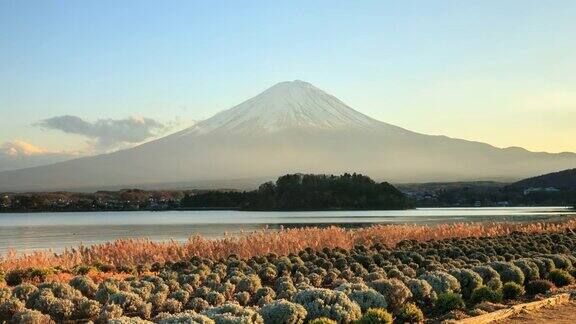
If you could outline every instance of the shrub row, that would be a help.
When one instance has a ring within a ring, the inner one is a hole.
[[[571,252],[576,250],[576,236],[570,232],[549,234],[533,234],[513,233],[502,237],[451,239],[425,242],[403,241],[393,248],[378,244],[367,246],[360,245],[348,250],[338,248],[315,251],[309,248],[290,255],[271,254],[244,259],[234,255],[218,260],[194,257],[186,261],[159,263],[124,270],[132,275],[122,280],[110,278],[98,283],[85,274],[95,268],[107,270],[102,264],[84,265],[71,269],[32,269],[12,270],[4,275],[7,286],[0,289],[0,321],[18,321],[25,317],[49,319],[55,322],[89,320],[99,323],[119,323],[141,321],[152,321],[160,323],[327,323],[334,321],[341,323],[379,323],[394,320],[401,323],[421,322],[425,316],[440,316],[455,310],[473,309],[482,302],[502,302],[526,295],[545,294],[554,288],[574,283],[573,275],[576,259]],[[68,282],[46,282],[47,274],[66,270],[78,275]]]

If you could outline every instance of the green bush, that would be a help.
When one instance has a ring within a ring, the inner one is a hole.
[[[0,303],[0,322],[4,322],[4,321],[8,322],[13,316],[15,314],[25,309],[25,305],[18,299],[14,298],[12,298]]]
[[[89,298],[93,298],[95,295],[98,289],[98,285],[95,284],[91,278],[84,276],[77,276],[70,280],[69,285],[79,291],[85,296]]]
[[[429,283],[437,294],[441,294],[451,292],[457,293],[460,292],[461,288],[460,284],[457,278],[450,274],[442,271],[432,271],[424,274],[419,277],[419,279],[423,279]]]
[[[452,269],[449,273],[457,279],[461,287],[461,293],[465,299],[469,299],[473,291],[478,288],[482,286],[483,280],[481,276],[475,272],[469,269]]]
[[[526,259],[521,259],[513,261],[512,263],[521,269],[523,273],[525,278],[525,282],[528,282],[534,280],[540,279],[540,274],[538,265],[534,262],[529,259],[525,258]]]
[[[385,309],[388,305],[385,297],[373,289],[369,288],[365,290],[356,290],[349,293],[348,296],[351,300],[357,303],[360,307],[362,311],[366,311],[367,309],[374,308],[383,308]]]
[[[239,283],[237,284],[236,288],[237,292],[247,292],[251,294],[254,294],[258,289],[262,287],[260,278],[258,276],[254,275],[250,275],[241,279]]]
[[[513,282],[507,282],[502,288],[502,297],[506,300],[510,300],[515,299],[519,297],[524,294],[524,290],[523,286]]]
[[[511,263],[498,261],[499,262],[492,262],[488,265],[498,272],[500,276],[503,283],[510,282],[515,282],[519,284],[524,284],[525,278],[524,274],[521,269],[517,266]]]
[[[45,315],[38,311],[25,309],[25,310],[19,312],[15,314],[12,318],[11,323],[29,323],[50,324],[55,323],[49,316]]]
[[[56,320],[60,323],[71,318],[75,308],[71,300],[65,299],[55,298],[53,302],[49,306],[48,313],[52,319]]]
[[[413,303],[407,303],[402,307],[396,315],[396,320],[400,323],[420,323],[424,321],[424,316],[421,310]]]
[[[380,308],[373,308],[366,311],[364,315],[360,318],[361,319],[355,323],[359,324],[389,324],[393,323],[393,319],[391,314],[384,309]]]
[[[35,286],[30,284],[25,283],[17,286],[13,288],[12,292],[12,296],[24,302],[25,302],[29,299],[31,295],[35,293],[39,289]]]
[[[435,309],[438,313],[443,314],[447,313],[454,310],[461,309],[465,309],[465,304],[463,299],[461,295],[456,293],[449,292],[447,293],[439,294],[435,304]]]
[[[570,259],[566,256],[561,254],[553,254],[545,256],[549,258],[554,262],[556,268],[562,269],[564,270],[568,270],[572,268],[572,263]]]
[[[97,270],[98,270],[102,272],[111,272],[115,270],[115,269],[114,265],[98,263],[94,264],[94,266]]]
[[[374,290],[383,295],[388,305],[388,307],[394,311],[400,308],[408,299],[412,297],[412,294],[409,288],[401,281],[397,279],[393,278],[391,279],[384,279],[376,280],[370,283],[370,285]],[[457,284],[457,281],[454,277],[454,279]]]
[[[331,319],[325,317],[321,317],[312,320],[307,323],[310,324],[337,324],[337,322]]]
[[[494,290],[499,290],[502,286],[502,282],[500,276],[497,271],[492,268],[488,266],[477,266],[471,269],[482,277],[484,285],[488,286]]]
[[[297,304],[284,300],[277,300],[264,306],[260,309],[260,313],[264,320],[264,324],[297,324],[304,323],[304,321],[307,316],[307,311],[301,305]]]
[[[193,310],[197,312],[201,312],[209,308],[211,306],[210,305],[207,301],[202,298],[196,297],[189,299],[186,305],[186,309],[188,309]]]
[[[4,279],[9,286],[16,286],[22,284],[25,280],[29,279],[27,277],[27,273],[25,270],[21,269],[15,269],[10,271],[5,275]]]
[[[88,265],[78,265],[72,269],[73,272],[78,275],[84,275],[88,274],[91,270],[96,270],[96,268],[92,266]]]
[[[554,288],[554,284],[551,282],[547,280],[536,280],[529,282],[526,286],[526,293],[530,295],[543,294],[549,291],[553,288]]]
[[[164,313],[157,314],[159,315],[154,318],[154,322],[160,324],[181,324],[185,323],[204,324],[214,324],[215,322],[209,318],[203,315],[198,314],[192,311],[184,311],[184,312],[174,314]]]
[[[0,303],[5,301],[11,298],[12,296],[12,292],[10,288],[6,287],[0,287]]]
[[[308,313],[308,319],[312,319],[322,317],[328,317],[336,320],[339,322],[349,323],[358,320],[361,316],[361,310],[359,306],[348,298],[343,292],[325,289],[312,288],[312,289],[302,290],[295,295],[293,301],[303,306]]]
[[[498,302],[502,300],[502,293],[499,291],[495,291],[489,287],[487,286],[480,286],[473,291],[470,298],[470,303],[475,304],[480,303],[485,301],[494,302]]]
[[[82,298],[77,298],[73,300],[75,307],[73,317],[80,319],[91,319],[97,317],[101,309],[101,305],[97,301],[89,299],[85,297],[80,297]]]
[[[554,283],[554,285],[558,287],[562,287],[574,283],[574,278],[570,273],[565,270],[559,269],[555,269],[550,272],[548,276],[549,280]]]
[[[99,314],[97,318],[96,323],[107,323],[112,319],[121,317],[123,315],[123,311],[121,307],[115,304],[110,304],[108,305],[104,305],[100,310]]]
[[[261,315],[250,308],[245,308],[236,304],[228,303],[221,306],[211,308],[203,312],[202,314],[212,319],[217,323],[244,323],[249,324],[264,323]]]

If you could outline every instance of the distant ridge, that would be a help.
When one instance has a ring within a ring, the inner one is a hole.
[[[530,188],[554,188],[562,190],[576,190],[576,167],[575,169],[571,169],[547,174],[525,179],[512,184],[508,187],[515,189],[524,190]]]
[[[185,130],[130,149],[43,166],[0,173],[0,191],[75,190],[124,187],[157,188],[162,184],[204,184],[217,183],[219,187],[233,188],[238,179],[256,184],[263,178],[271,179],[287,173],[341,174],[359,172],[379,181],[383,180],[395,183],[412,182],[438,182],[484,180],[512,181],[557,170],[576,167],[576,154],[570,153],[555,154],[530,152],[519,148],[502,149],[483,143],[445,137],[424,135],[373,119],[351,108],[335,97],[304,81],[297,80],[278,83],[260,94],[230,109],[221,112]]]

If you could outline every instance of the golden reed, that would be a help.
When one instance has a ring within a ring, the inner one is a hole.
[[[0,270],[7,271],[14,269],[33,267],[45,268],[59,265],[68,268],[81,264],[91,264],[98,262],[107,264],[131,266],[158,262],[183,260],[195,256],[217,259],[233,254],[245,258],[270,253],[285,254],[294,253],[308,247],[315,249],[340,247],[348,250],[358,244],[371,244],[379,242],[392,247],[401,240],[410,239],[421,241],[463,237],[487,237],[505,235],[515,231],[530,233],[556,232],[576,229],[576,219],[570,219],[562,222],[522,223],[464,223],[433,225],[376,225],[359,229],[345,229],[334,226],[323,228],[312,227],[295,229],[263,230],[215,239],[207,239],[201,236],[192,236],[185,242],[168,241],[157,242],[146,239],[121,239],[111,242],[68,249],[61,253],[42,251],[22,255],[12,250],[0,258]]]

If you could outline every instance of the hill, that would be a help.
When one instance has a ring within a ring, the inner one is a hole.
[[[576,190],[576,167],[575,169],[571,169],[542,175],[530,178],[525,179],[512,184],[509,186],[511,189],[526,190],[530,188],[553,188],[561,190]]]
[[[328,175],[298,174],[290,174],[279,177],[275,183],[269,182],[260,185],[257,190],[247,192],[227,191],[212,191],[204,193],[188,195],[183,198],[181,202],[182,207],[201,208],[235,208],[247,210],[282,210],[286,211],[307,210],[377,210],[406,209],[410,207],[405,195],[393,186],[385,182],[377,183],[368,177],[360,174],[346,174],[340,176]]]
[[[361,172],[379,181],[385,179],[394,183],[485,180],[515,180],[576,165],[576,154],[570,153],[555,154],[530,152],[519,148],[500,149],[487,144],[439,136],[424,135],[373,119],[349,107],[335,97],[303,81],[281,82],[260,94],[228,110],[224,111],[185,130],[133,148],[112,153],[77,159],[40,167],[0,172],[0,191],[94,190],[124,187],[148,188],[193,186],[217,183],[219,187],[233,187],[233,183],[250,183],[254,188],[262,178],[274,178],[287,173],[321,173],[340,174],[348,172]]]

